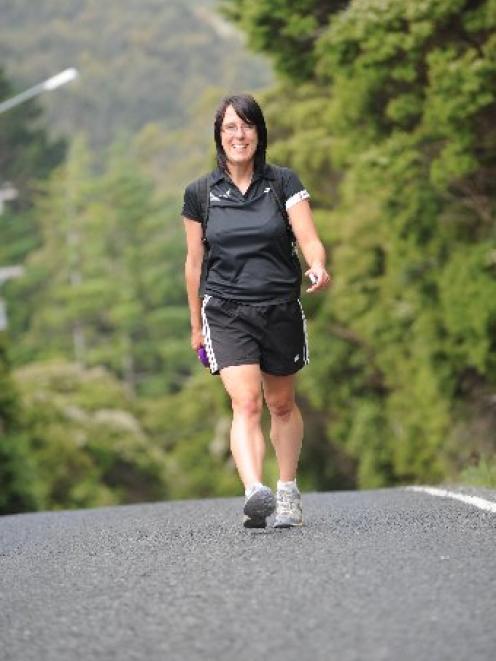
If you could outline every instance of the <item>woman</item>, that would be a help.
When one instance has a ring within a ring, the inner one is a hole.
[[[267,130],[261,109],[251,95],[234,95],[223,99],[216,113],[214,128],[218,168],[199,184],[199,179],[185,189],[183,212],[187,243],[185,274],[191,321],[191,344],[194,351],[205,345],[212,374],[219,374],[232,403],[231,451],[240,477],[245,487],[244,526],[250,528],[266,528],[266,519],[277,508],[274,527],[300,526],[303,522],[301,498],[296,482],[296,473],[303,435],[302,417],[295,401],[296,372],[309,362],[305,318],[299,301],[301,270],[292,240],[296,238],[308,266],[306,273],[313,283],[306,291],[312,294],[329,286],[329,276],[325,267],[325,252],[314,225],[307,192],[294,172],[266,164]],[[276,453],[279,470],[276,499],[270,488],[262,484],[265,445],[261,428],[262,392],[271,416],[270,436]]]

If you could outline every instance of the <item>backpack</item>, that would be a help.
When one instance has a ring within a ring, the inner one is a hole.
[[[207,267],[208,257],[208,243],[206,237],[206,229],[208,221],[210,202],[210,186],[209,184],[210,174],[202,176],[194,182],[195,188],[195,193],[200,205],[202,226],[202,239],[205,249],[201,272],[199,295],[203,296],[208,271]],[[271,188],[278,207],[284,220],[291,244],[291,252],[298,262],[298,269],[299,263],[296,247],[296,239],[291,227],[288,214],[285,205],[282,201],[284,199],[283,178],[283,168],[273,165],[266,164],[266,168],[273,177]]]

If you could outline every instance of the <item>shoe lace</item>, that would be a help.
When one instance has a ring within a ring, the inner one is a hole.
[[[285,515],[289,515],[294,514],[298,512],[299,500],[299,494],[293,493],[288,490],[280,490],[277,495],[277,506],[278,514]]]

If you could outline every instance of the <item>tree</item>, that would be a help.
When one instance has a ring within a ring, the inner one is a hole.
[[[14,513],[29,510],[37,510],[40,504],[40,495],[37,488],[33,463],[29,451],[28,435],[23,418],[23,413],[16,388],[10,375],[9,363],[6,348],[6,337],[0,332],[0,514]]]
[[[61,140],[51,140],[44,129],[39,126],[42,113],[41,108],[35,98],[19,105],[14,109],[0,114],[0,183],[7,181],[11,182],[20,192],[15,205],[16,210],[25,210],[30,206],[32,199],[35,182],[46,177],[49,172],[61,162],[65,153],[65,142]],[[0,101],[13,96],[17,93],[13,85],[6,77],[4,71],[0,67]]]
[[[278,139],[271,152],[309,173],[309,188],[315,187],[316,215],[322,234],[330,246],[336,280],[333,292],[310,308],[316,364],[303,378],[304,389],[316,409],[326,416],[329,439],[341,444],[356,461],[359,485],[372,486],[396,482],[433,481],[456,475],[472,453],[475,457],[494,456],[495,419],[490,410],[496,382],[496,274],[494,257],[496,69],[493,1],[468,2],[464,0],[396,3],[392,0],[351,1],[345,8],[310,1],[306,7],[309,20],[306,30],[292,0],[279,1],[274,16],[281,38],[268,39],[264,18],[269,10],[266,0],[226,4],[256,47],[272,56],[287,80],[268,97],[273,133]],[[307,55],[298,69],[299,50],[288,53],[292,26],[297,26],[293,37],[307,42]],[[327,13],[315,30],[315,16],[321,8]]]
[[[165,454],[147,435],[140,422],[135,400],[113,376],[101,367],[86,369],[76,364],[58,360],[32,364],[16,371],[15,378],[23,405],[30,442],[30,455],[36,467],[36,475],[42,509],[55,509],[100,506],[167,498],[167,484]]]
[[[65,146],[63,141],[53,141],[48,138],[46,132],[37,125],[40,119],[41,111],[36,101],[29,101],[14,110],[0,114],[0,186],[8,181],[17,189],[18,197],[0,217],[0,266],[22,262],[25,257],[38,243],[39,239],[30,209],[36,181],[44,177],[63,158]],[[38,509],[42,503],[36,471],[30,452],[29,434],[23,409],[11,373],[10,349],[6,332],[0,332],[0,513],[7,513]],[[0,100],[16,95],[14,88],[0,68]]]
[[[182,276],[183,256],[183,231],[178,218],[178,202],[162,198],[160,206],[151,179],[140,171],[138,162],[125,153],[126,143],[115,145],[100,173],[96,174],[86,142],[80,137],[71,146],[67,162],[53,173],[35,205],[43,239],[40,249],[30,254],[26,264],[26,276],[14,286],[19,295],[32,310],[29,330],[21,339],[16,349],[16,356],[39,360],[58,356],[87,365],[104,365],[125,381],[130,389],[142,393],[160,393],[178,389],[191,370],[190,352],[186,338],[188,334],[188,314]],[[13,305],[12,317],[23,312]]]
[[[317,60],[315,49],[319,36],[327,26],[331,17],[349,4],[348,0],[259,0],[255,3],[248,0],[223,0],[221,7],[225,16],[234,22],[247,33],[250,46],[255,50],[271,55],[277,72],[281,75],[299,83],[306,82],[313,78]]]

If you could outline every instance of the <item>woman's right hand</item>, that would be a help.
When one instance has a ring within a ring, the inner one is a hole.
[[[191,345],[193,350],[196,351],[202,346],[203,346],[203,338],[202,331],[200,330],[192,330],[191,333]]]

